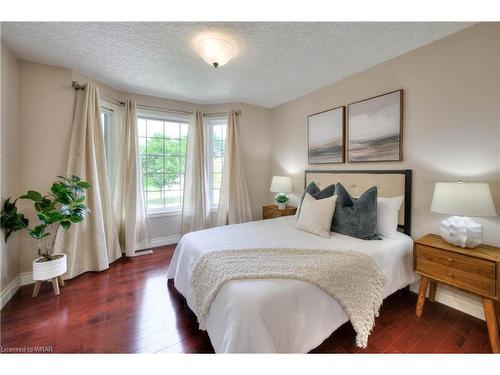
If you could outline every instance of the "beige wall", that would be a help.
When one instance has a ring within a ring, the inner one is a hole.
[[[368,169],[412,169],[414,173],[413,194],[412,233],[415,238],[429,232],[439,232],[439,223],[445,216],[429,212],[434,184],[438,181],[453,181],[458,179],[488,182],[492,189],[498,213],[500,213],[500,178],[499,147],[500,119],[499,115],[500,25],[496,24],[481,24],[452,35],[302,97],[273,108],[271,115],[273,145],[272,150],[272,174],[283,174],[292,176],[295,196],[303,190],[303,173],[305,168]],[[307,165],[307,115],[400,88],[404,89],[404,161],[389,163],[365,163],[329,165]],[[500,245],[500,217],[478,219],[484,226],[484,238],[487,243]]]
[[[18,197],[20,190],[19,182],[20,177],[19,142],[20,141],[18,116],[19,111],[18,100],[18,62],[14,55],[2,43],[1,48],[1,130],[0,137],[1,161],[0,200],[2,205],[6,197]],[[9,239],[7,245],[4,240],[4,232],[0,230],[0,271],[1,275],[0,282],[0,289],[2,293],[6,290],[7,286],[16,278],[19,272],[18,249],[18,241],[19,233],[15,233]]]
[[[74,92],[71,86],[72,75],[71,70],[19,60],[19,103],[21,108],[19,117],[20,123],[20,153],[21,173],[20,186],[22,192],[32,189],[43,192],[50,190],[51,183],[56,176],[65,174],[73,114],[74,98]],[[36,241],[25,234],[19,235],[20,243],[20,272],[31,272],[31,263],[36,256]],[[21,207],[27,212],[33,212],[28,201],[24,201]],[[30,220],[35,219],[33,215],[28,216]]]

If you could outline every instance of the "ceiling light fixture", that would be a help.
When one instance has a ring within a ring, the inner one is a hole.
[[[234,57],[235,53],[235,47],[228,41],[224,39],[220,38],[211,37],[202,39],[197,43],[197,48],[198,52],[201,56],[208,64],[212,65],[216,68],[220,66],[224,65],[228,62]]]

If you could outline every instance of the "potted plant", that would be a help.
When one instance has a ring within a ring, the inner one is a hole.
[[[54,254],[55,242],[59,229],[69,230],[72,225],[83,221],[88,210],[85,201],[86,197],[84,192],[92,186],[76,176],[66,177],[58,176],[59,180],[53,183],[50,192],[44,195],[36,191],[32,190],[12,201],[9,197],[4,203],[1,215],[1,227],[6,231],[5,242],[13,232],[24,230],[28,232],[30,236],[38,241],[38,258],[33,261],[33,279],[36,283],[33,296],[37,295],[41,282],[45,280],[52,280],[55,294],[59,295],[59,284],[64,285],[61,277],[67,270],[66,254]],[[34,226],[30,227],[28,219],[18,209],[17,204],[19,200],[31,200],[34,204],[34,208],[39,222]]]
[[[290,200],[286,193],[279,193],[277,194],[276,194],[274,198],[277,205],[280,210],[285,209],[287,204],[289,201]]]

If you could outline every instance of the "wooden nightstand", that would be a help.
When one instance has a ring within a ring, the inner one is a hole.
[[[414,270],[421,275],[420,285],[416,309],[416,315],[421,318],[425,301],[427,288],[430,283],[429,300],[433,302],[437,283],[443,283],[466,291],[482,297],[484,312],[486,319],[491,347],[494,353],[500,353],[498,325],[498,319],[495,310],[495,303],[499,314],[500,288],[500,248],[486,245],[480,245],[472,249],[457,247],[447,243],[439,235],[429,234],[415,241],[413,255],[414,259]]]
[[[275,218],[283,216],[288,216],[293,215],[295,214],[297,209],[294,207],[287,206],[284,210],[280,210],[277,205],[265,205],[267,206],[263,206],[263,219],[268,219]]]

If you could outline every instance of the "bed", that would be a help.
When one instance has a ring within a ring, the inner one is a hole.
[[[271,247],[340,250],[353,250],[369,255],[386,276],[387,280],[383,294],[384,298],[417,280],[412,268],[412,251],[413,243],[410,236],[411,202],[411,171],[344,171],[305,171],[305,184],[314,181],[322,188],[332,183],[340,182],[354,195],[360,194],[373,185],[378,187],[379,195],[388,197],[404,195],[405,199],[399,214],[400,231],[396,236],[378,241],[367,241],[335,233],[328,239],[298,230],[294,227],[296,218],[292,216],[215,228],[190,233],[182,237],[176,248],[168,273],[168,279],[174,279],[175,288],[186,298],[188,306],[193,310],[193,299],[190,276],[199,257],[211,251],[236,249],[267,248]],[[226,283],[219,291],[210,308],[206,328],[214,349],[218,353],[306,353],[318,346],[339,327],[348,321],[348,317],[338,302],[318,287],[305,281],[289,279],[260,279],[256,280],[234,280]]]

